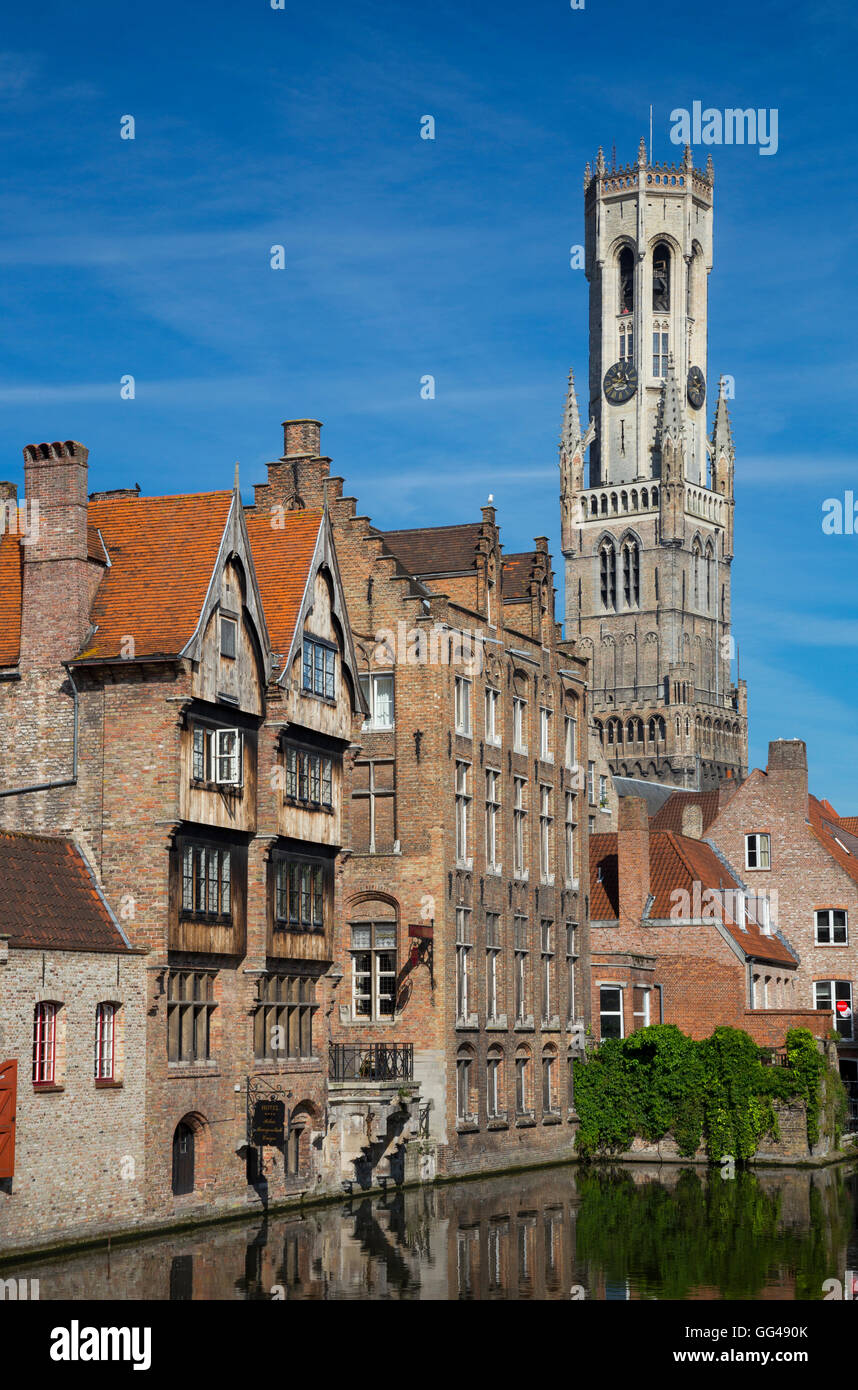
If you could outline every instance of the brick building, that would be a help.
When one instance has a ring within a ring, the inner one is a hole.
[[[25,449],[26,505],[39,520],[34,535],[4,534],[0,567],[0,717],[5,739],[0,804],[2,824],[75,835],[85,847],[108,900],[132,944],[146,948],[146,1161],[142,1205],[149,1222],[281,1198],[323,1183],[327,1060],[320,979],[333,959],[337,856],[344,839],[343,761],[361,699],[330,526],[321,509],[246,516],[238,490],[147,499],[133,489],[87,496],[87,450],[72,441]],[[286,1143],[260,1151],[247,1145],[247,1080],[262,1094],[277,1086],[286,1108]]]
[[[477,522],[384,533],[362,516],[320,452],[319,424],[304,421],[304,443],[285,452],[256,493],[256,508],[328,505],[368,711],[354,756],[350,846],[342,877],[343,913],[337,920],[335,956],[342,973],[331,1016],[331,1035],[343,1068],[330,1086],[331,1107],[341,1107],[342,1170],[365,1175],[399,1171],[405,1117],[397,1080],[410,1074],[419,1086],[422,1135],[421,1173],[467,1171],[573,1152],[570,1061],[588,1016],[585,762],[587,742],[586,667],[555,625],[553,575],[544,538],[525,554],[504,555],[492,505]]]
[[[679,829],[656,829],[643,798],[624,797],[620,799],[618,832],[590,838],[592,1011],[596,1038],[620,1037],[651,1023],[673,1023],[693,1037],[707,1037],[716,1026],[727,1024],[744,1029],[762,1045],[780,1047],[790,1026],[809,1027],[819,1038],[825,1035],[828,1017],[804,1001],[798,979],[799,955],[768,912],[768,899],[745,874],[740,875],[703,834],[703,814],[695,800],[684,807]]]
[[[1,831],[0,836],[0,1156],[0,1252],[86,1233],[96,1226],[105,1232],[133,1224],[143,1215],[146,1052],[145,956],[133,947],[106,902],[95,875],[80,848],[65,838]]]
[[[739,868],[749,885],[770,896],[772,917],[797,955],[796,990],[802,1007],[825,1010],[828,1025],[837,1028],[840,1070],[858,1108],[858,1032],[854,1017],[858,972],[858,819],[839,817],[831,804],[809,794],[806,746],[800,739],[771,741],[766,769],[754,769],[734,794],[713,813],[706,834],[724,856]]]

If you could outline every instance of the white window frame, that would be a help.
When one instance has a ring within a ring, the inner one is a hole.
[[[540,872],[541,882],[548,885],[552,884],[554,880],[551,871],[551,855],[554,818],[552,813],[553,809],[551,803],[552,789],[550,785],[540,784]]]
[[[595,788],[595,761],[588,761],[588,768],[587,784],[588,788],[588,801],[590,805],[596,805]]]
[[[603,982],[599,987],[599,1004],[600,1038],[606,1037],[602,1030],[602,1018],[619,1018],[620,1027],[619,1038],[625,1037],[624,1012],[624,992],[621,985],[610,982]],[[619,1010],[609,1009],[604,1008],[602,1003],[603,995],[606,990],[617,992],[619,999]],[[611,1034],[606,1036],[615,1036]]]
[[[468,1024],[472,1017],[472,962],[471,958],[473,947],[472,918],[470,909],[459,906],[456,910],[456,1014],[458,1024]]]
[[[500,691],[490,686],[485,686],[485,742],[493,746],[501,746],[502,740],[498,717],[500,710]]]
[[[362,690],[369,708],[369,715],[362,725],[363,730],[392,730],[395,726],[395,686],[394,673],[390,671],[379,671],[381,672],[362,673],[359,678]],[[379,702],[377,688],[378,682],[390,682],[389,720],[385,722],[378,717]]]
[[[771,869],[771,835],[767,832],[754,832],[745,835],[745,868],[751,871],[767,871]],[[750,862],[752,852],[757,862],[753,863]],[[763,856],[767,859],[766,863],[759,862]]]
[[[639,1011],[633,1009],[633,1019],[641,1019],[640,1027],[646,1027],[650,1025],[651,1015],[650,1000],[651,988],[647,986],[636,986],[635,988],[639,989],[643,997],[643,1008]]]
[[[575,837],[577,826],[574,818],[575,810],[575,793],[565,792],[565,881],[570,886],[576,882],[575,867]]]
[[[487,1059],[486,1084],[487,1120],[498,1119],[503,1111],[500,1104],[501,1094],[499,1079],[501,1064],[501,1057],[491,1054]]]
[[[815,946],[831,946],[848,947],[848,910],[843,908],[814,909]],[[842,941],[835,940],[833,933],[841,928],[840,924],[835,925],[833,918],[835,912],[843,914],[845,920],[842,926],[844,936]],[[829,934],[828,940],[820,940],[820,928],[824,925]],[[828,923],[821,924],[819,919],[824,916],[828,917]]]
[[[553,1016],[554,992],[554,967],[555,957],[553,933],[554,929],[554,923],[546,919],[541,922],[541,956],[542,978],[542,1020],[543,1024],[549,1023]]]
[[[575,1017],[576,987],[576,979],[575,972],[577,960],[576,938],[577,924],[568,920],[565,925],[566,937],[566,956],[568,989],[567,1012],[567,1021],[572,1022]]]
[[[494,769],[486,769],[486,861],[487,869],[495,873],[501,873],[502,866],[498,856],[501,807],[499,787],[500,781],[500,772]]]
[[[521,753],[527,753],[527,725],[526,718],[527,702],[523,697],[513,696],[513,751]]]
[[[237,728],[219,728],[214,731],[214,781],[219,785],[237,786],[241,784],[242,748],[242,740],[241,731]],[[228,747],[231,739],[232,747]]]
[[[463,676],[455,676],[455,731],[459,736],[470,737],[472,732],[471,715],[471,704],[472,682]]]
[[[833,1021],[832,1026],[840,1035],[842,1041],[853,1041],[856,1035],[854,1015],[854,995],[853,982],[849,980],[828,979],[813,982],[813,1008],[818,1009],[830,1009]],[[849,993],[845,996],[851,1010],[850,1016],[842,1021],[849,1027],[849,1032],[841,1032],[838,1023],[839,1016],[836,1011],[838,985],[847,987]],[[820,1004],[818,994],[819,988],[826,988],[829,993],[829,1002]]]
[[[513,824],[514,836],[513,855],[514,861],[513,870],[515,878],[526,879],[528,875],[527,858],[526,826],[527,811],[525,803],[525,795],[526,779],[522,777],[514,777],[514,793]]]
[[[115,1080],[116,1062],[116,1022],[117,1004],[102,1000],[96,1007],[95,1047],[94,1064],[94,1080],[111,1081]]]
[[[565,766],[567,770],[574,771],[577,766],[577,719],[573,716],[566,715],[565,719],[564,740],[564,750]]]
[[[544,763],[554,763],[554,756],[552,746],[552,730],[553,710],[549,707],[540,706],[540,758]]]
[[[455,772],[456,782],[456,861],[459,866],[470,867],[472,862],[468,855],[470,840],[470,807],[472,799],[469,790],[468,775],[471,770],[471,764],[457,759]]]

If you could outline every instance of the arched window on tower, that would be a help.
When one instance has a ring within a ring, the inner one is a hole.
[[[701,588],[701,575],[702,553],[699,541],[695,539],[692,546],[693,594],[694,609],[700,610]]]
[[[707,543],[705,560],[706,570],[706,576],[705,580],[706,590],[706,612],[711,614],[712,608],[713,578],[713,569],[714,565],[712,543]]]
[[[632,539],[627,539],[622,546],[623,587],[624,599],[626,608],[639,607],[640,601],[640,559],[638,542]]]
[[[600,573],[601,599],[603,608],[610,611],[616,611],[616,554],[612,540],[605,539],[600,548]]]
[[[634,253],[630,247],[624,247],[620,253],[618,264],[619,296],[618,313],[623,314],[632,314],[634,307]]]
[[[670,251],[666,243],[660,241],[655,247],[653,253],[652,300],[652,309],[659,312],[667,312],[670,308]]]
[[[626,323],[621,320],[619,331],[619,360],[630,365],[634,363],[634,330],[631,322]]]

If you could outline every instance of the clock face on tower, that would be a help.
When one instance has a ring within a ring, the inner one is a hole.
[[[705,401],[706,387],[704,374],[698,366],[692,366],[689,370],[687,380],[687,395],[689,402],[694,408],[699,409]]]
[[[608,403],[619,404],[627,402],[634,394],[637,388],[638,380],[637,371],[632,363],[624,361],[619,361],[610,367],[604,376],[603,387]]]

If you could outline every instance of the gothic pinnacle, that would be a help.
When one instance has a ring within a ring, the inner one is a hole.
[[[723,377],[719,382],[719,392],[716,406],[712,444],[713,453],[716,458],[723,454],[732,458],[734,451],[734,447],[725,391]]]
[[[676,443],[685,429],[674,362],[671,354],[669,361],[663,390],[660,429],[660,436],[662,441],[669,436]]]
[[[584,191],[586,191],[592,179],[591,165],[590,165],[589,160],[586,164],[584,172]]]
[[[602,147],[600,146],[598,150],[595,169],[596,169],[596,175],[601,178],[605,172],[605,161]]]
[[[638,150],[638,158],[637,162],[639,167],[646,167],[647,161],[647,151],[645,138],[641,137]]]
[[[574,381],[574,372],[570,369],[569,373],[567,394],[564,411],[560,445],[561,451],[565,450],[570,459],[581,438],[580,420]]]
[[[707,156],[706,169],[706,175],[710,184],[714,184],[714,165],[711,153]]]

